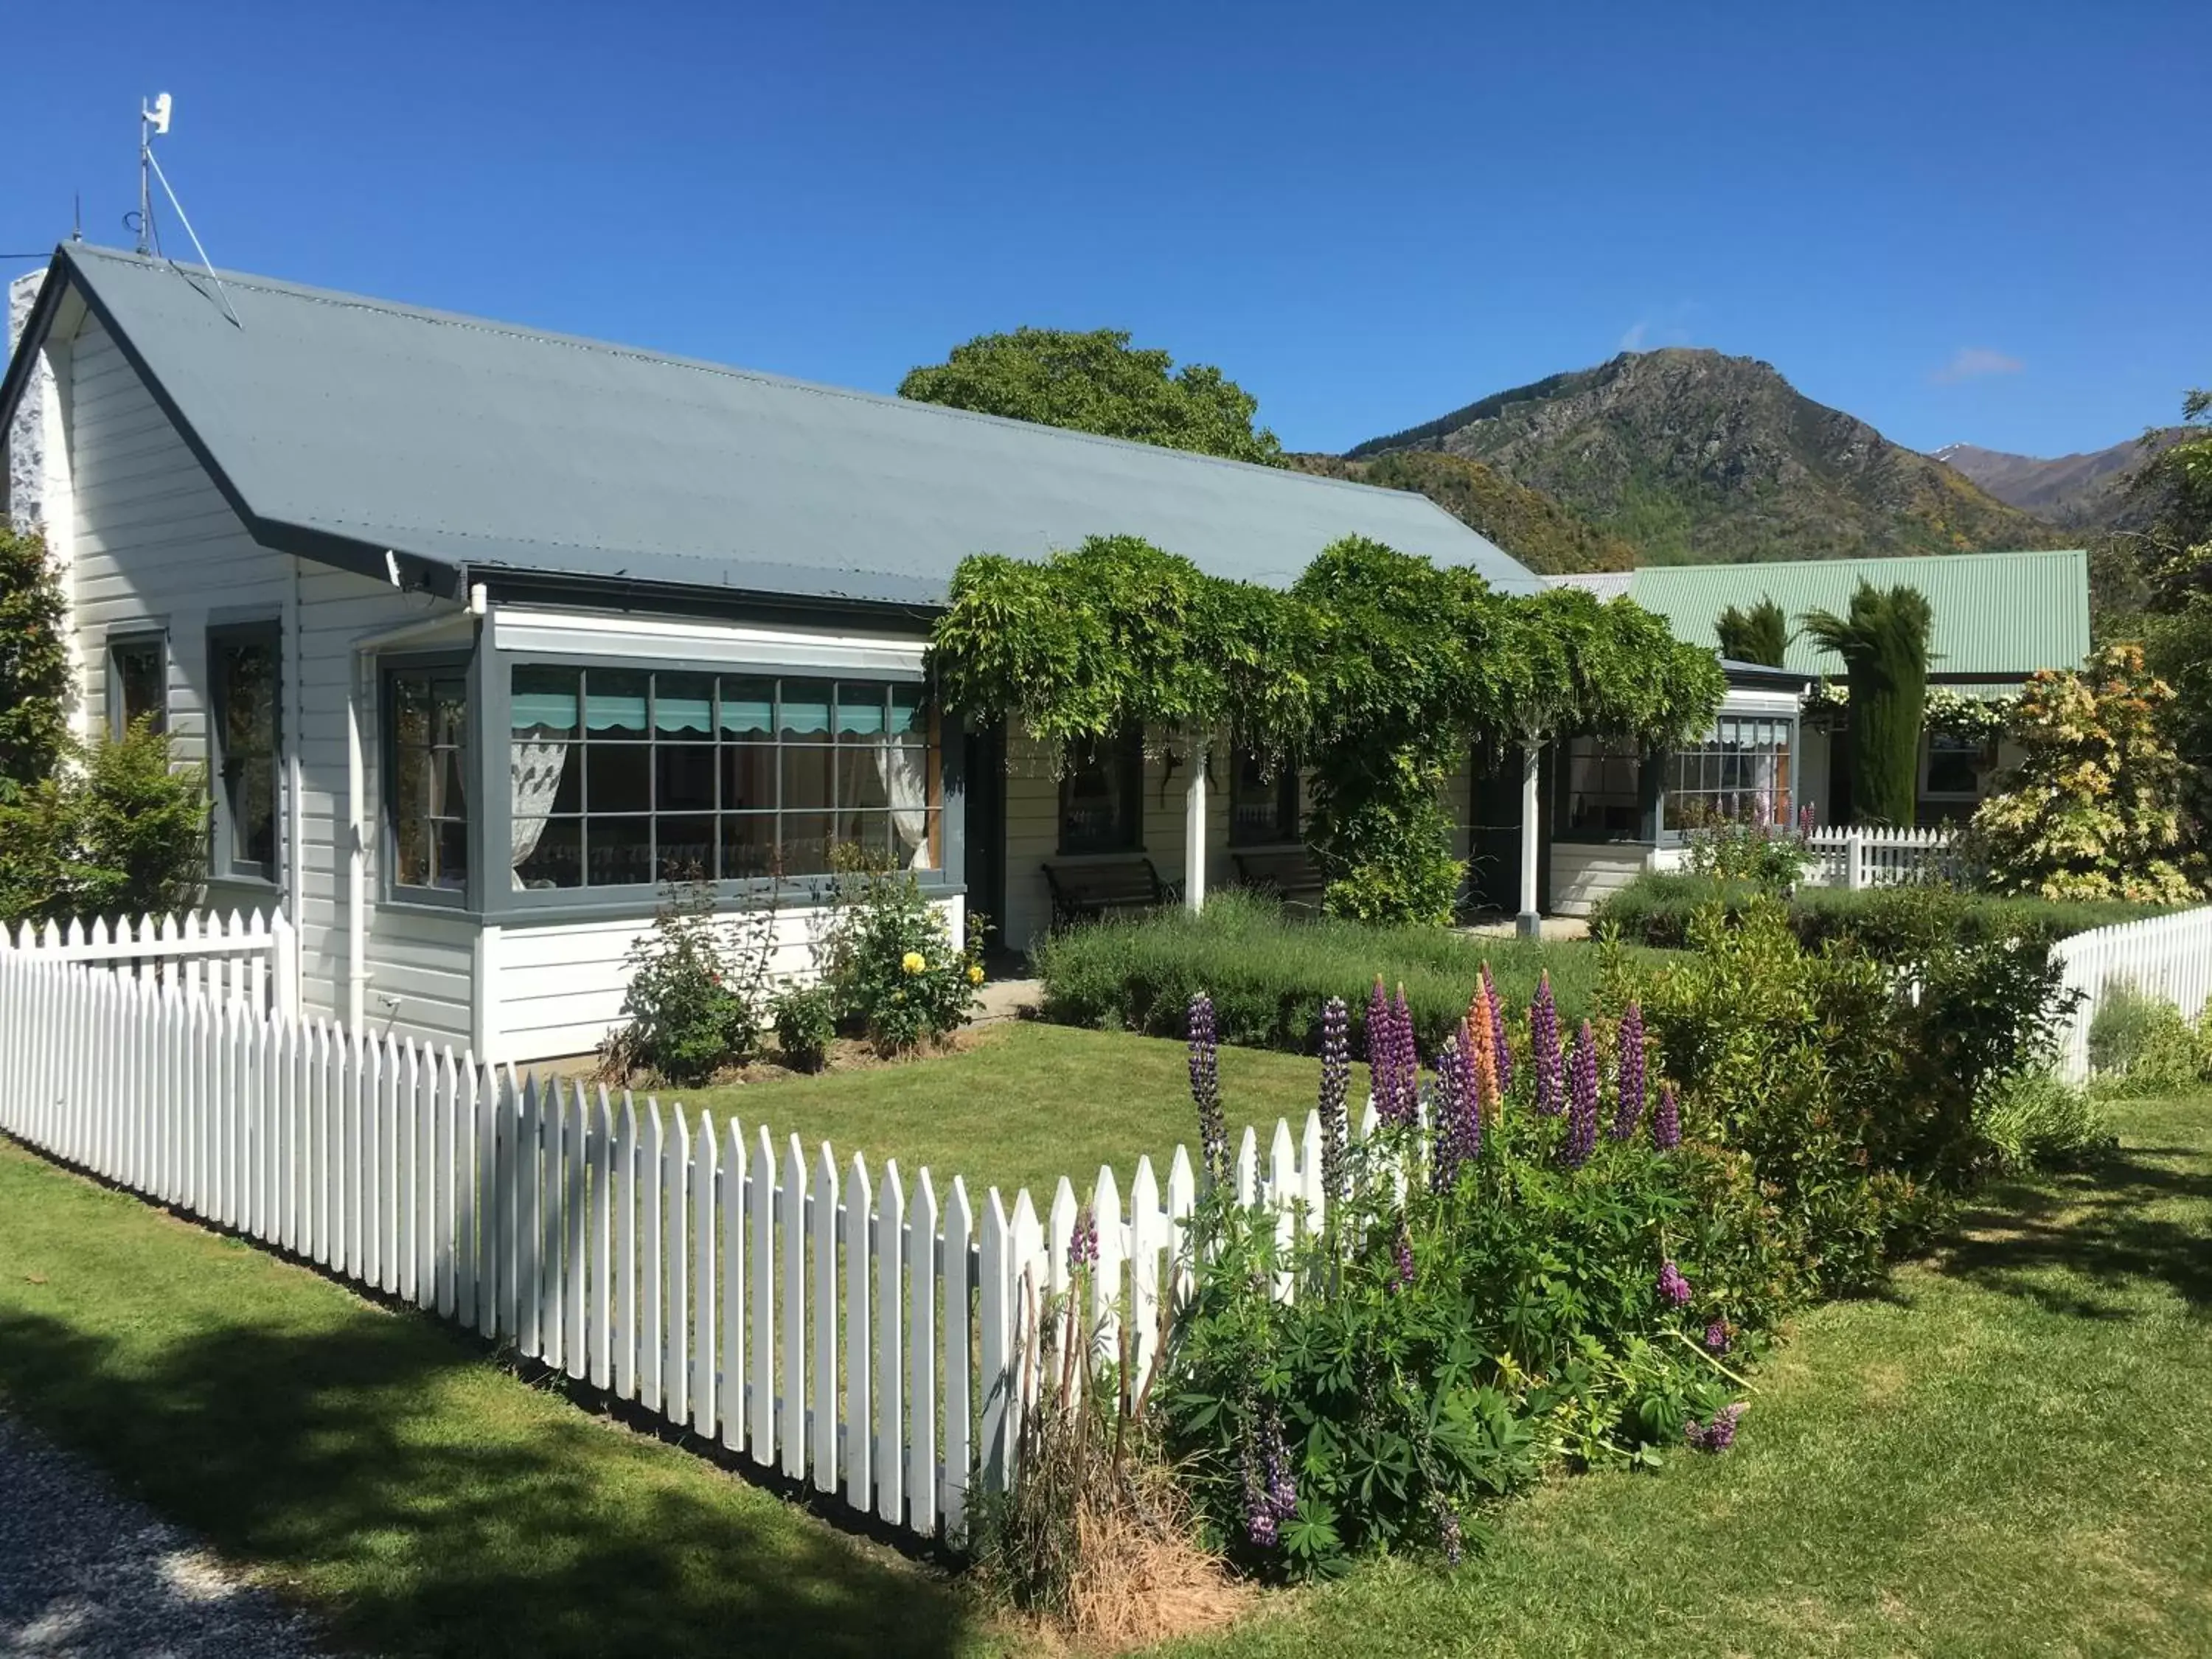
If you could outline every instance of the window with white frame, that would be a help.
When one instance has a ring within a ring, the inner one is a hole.
[[[1793,817],[1790,756],[1796,722],[1787,718],[1723,714],[1705,742],[1674,750],[1668,758],[1663,792],[1663,823],[1669,831],[1687,830],[1723,823],[1788,826]]]
[[[704,673],[629,668],[516,665],[510,678],[511,883],[521,890],[635,887],[668,879],[733,880],[830,873],[843,847],[903,869],[937,867],[941,793],[919,684],[861,680]]]

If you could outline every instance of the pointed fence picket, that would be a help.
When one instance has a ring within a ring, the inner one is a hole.
[[[0,1037],[13,1061],[0,1085],[0,1129],[27,1144],[464,1327],[909,1533],[963,1543],[978,1491],[1002,1490],[1014,1476],[1022,1406],[1036,1399],[1038,1327],[1079,1281],[1098,1360],[1127,1358],[1133,1384],[1157,1360],[1165,1318],[1192,1286],[1189,1222],[1200,1193],[1198,1165],[1179,1147],[1161,1176],[1147,1157],[1127,1188],[1110,1167],[1083,1184],[1060,1180],[1042,1217],[1030,1194],[970,1188],[787,1135],[780,1149],[768,1126],[496,1067],[408,1037],[356,1036],[323,1018],[294,1018],[240,995],[215,953],[185,949],[232,938],[227,926],[189,918],[0,944]],[[1311,1115],[1241,1139],[1230,1166],[1235,1193],[1270,1216],[1280,1238],[1321,1225],[1322,1126]],[[173,971],[111,972],[125,949],[149,946]],[[1087,1265],[1070,1261],[1079,1224],[1089,1255]]]

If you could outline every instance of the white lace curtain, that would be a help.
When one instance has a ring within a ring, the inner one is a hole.
[[[568,744],[548,742],[516,742],[512,746],[511,832],[512,836],[511,883],[517,890],[526,886],[519,870],[532,855],[542,836],[562,779]]]
[[[877,769],[889,803],[895,834],[902,855],[900,861],[908,868],[925,868],[929,854],[927,834],[927,778],[926,754],[921,749],[902,744],[887,734],[876,750]]]

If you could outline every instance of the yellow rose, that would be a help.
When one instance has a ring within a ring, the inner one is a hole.
[[[902,957],[902,967],[904,972],[910,975],[919,975],[926,969],[927,963],[921,952],[909,951]]]
[[[983,982],[985,976],[984,971],[980,965],[971,964],[967,970],[967,980],[972,985],[980,985]]]

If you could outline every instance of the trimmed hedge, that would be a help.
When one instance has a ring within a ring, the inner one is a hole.
[[[1363,1052],[1367,999],[1377,974],[1395,990],[1402,983],[1423,1052],[1433,1052],[1466,1012],[1483,962],[1488,962],[1507,1007],[1525,1010],[1542,971],[1548,971],[1564,1022],[1577,1021],[1592,1004],[1601,969],[1598,950],[1588,945],[1469,938],[1433,927],[1370,925],[1328,918],[1288,919],[1273,902],[1234,891],[1211,896],[1201,915],[1176,910],[1079,927],[1050,937],[1036,946],[1032,961],[1043,986],[1042,1017],[1055,1022],[1174,1037],[1184,1036],[1188,1000],[1201,989],[1212,998],[1222,1042],[1302,1054],[1317,1052],[1320,1006],[1330,996],[1342,997],[1352,1012],[1355,1052]]]
[[[1927,927],[1936,913],[1958,944],[1969,945],[1998,940],[2026,940],[2045,945],[2069,934],[2158,914],[2166,907],[2114,901],[2059,901],[2002,896],[1925,886],[1906,885],[1853,890],[1826,887],[1801,888],[1790,902],[1790,913],[1798,937],[1810,949],[1832,939],[1851,939],[1875,957],[1895,956]],[[1682,873],[1649,873],[1607,897],[1592,915],[1592,927],[1614,926],[1626,941],[1666,949],[1686,945],[1690,920],[1699,909],[1718,900],[1734,920],[1760,891],[1754,884]]]

